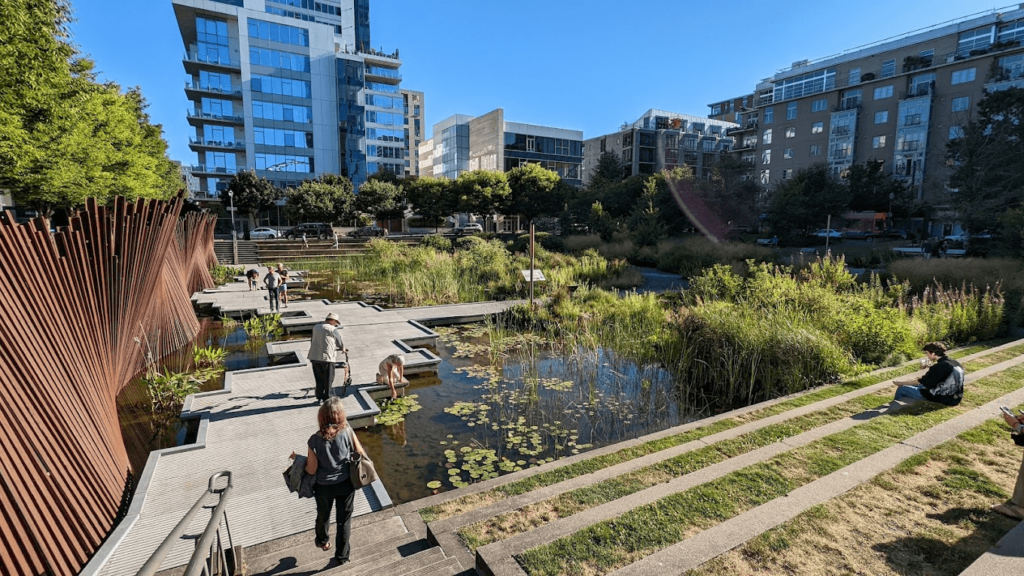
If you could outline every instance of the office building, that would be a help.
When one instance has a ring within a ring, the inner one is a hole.
[[[670,170],[679,167],[689,167],[697,178],[709,178],[722,155],[731,151],[735,141],[726,131],[739,126],[731,122],[651,109],[632,124],[625,124],[616,132],[586,140],[584,148],[583,182],[588,183],[595,172],[601,155],[605,153],[612,153],[619,158],[626,176],[642,174],[653,174],[666,169]]]
[[[196,129],[189,146],[199,157],[191,172],[199,181],[198,199],[217,199],[237,170],[251,169],[283,188],[324,173],[342,174],[358,185],[380,168],[404,175],[408,147],[398,51],[386,53],[370,48],[369,0],[171,0],[185,48],[186,94],[191,104],[187,122]]]
[[[425,126],[425,101],[423,92],[401,89],[406,116],[405,121],[405,147],[404,176],[419,176],[419,149],[424,138]]]
[[[951,191],[946,186],[951,169],[947,162],[947,142],[961,136],[965,124],[986,92],[1024,85],[1024,5],[1016,9],[960,19],[814,61],[800,61],[757,84],[753,94],[711,104],[711,116],[741,124],[729,132],[738,142],[733,151],[751,164],[760,183],[769,188],[793,176],[798,169],[825,162],[836,176],[842,177],[854,162],[884,161],[884,169],[907,184],[915,199],[941,209],[949,204]],[[953,222],[929,224],[932,235],[950,231]]]
[[[420,176],[455,178],[464,171],[481,170],[508,171],[527,163],[536,163],[558,174],[567,183],[577,187],[582,185],[581,168],[583,159],[581,131],[505,121],[503,109],[499,108],[480,116],[454,115],[434,125],[432,136],[420,150]]]

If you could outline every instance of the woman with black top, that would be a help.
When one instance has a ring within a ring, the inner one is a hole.
[[[332,546],[329,540],[329,522],[332,505],[337,504],[336,520],[337,526],[334,558],[341,564],[348,562],[350,550],[351,519],[354,501],[354,488],[350,478],[350,456],[353,451],[365,456],[365,452],[356,436],[347,422],[341,399],[333,395],[319,407],[318,418],[319,431],[309,438],[306,472],[315,476],[314,494],[317,508],[317,515],[315,524],[316,544],[324,550],[330,550]]]

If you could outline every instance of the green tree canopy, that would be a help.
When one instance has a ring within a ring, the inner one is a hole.
[[[888,212],[891,204],[895,212],[905,212],[906,206],[910,200],[908,188],[898,181],[883,171],[884,161],[868,161],[863,164],[853,164],[846,179],[850,198],[849,210],[861,212]],[[893,196],[890,203],[889,194]]]
[[[603,152],[599,157],[595,171],[590,181],[591,187],[599,188],[605,185],[621,182],[626,177],[625,168],[616,154],[609,152]]]
[[[286,214],[289,219],[300,222],[317,221],[332,223],[349,220],[353,217],[353,207],[355,200],[352,183],[345,177],[334,175],[323,175],[320,179],[304,181],[297,189],[289,189],[286,193]]]
[[[511,193],[502,212],[518,215],[531,222],[539,216],[562,212],[566,197],[566,190],[560,186],[561,180],[557,174],[534,163],[529,163],[512,170],[508,173],[508,182]]]
[[[821,163],[798,171],[792,179],[781,182],[772,193],[769,214],[769,221],[772,227],[780,237],[788,237],[794,233],[805,233],[813,229],[824,228],[828,218],[831,214],[834,229],[839,227],[838,220],[847,210],[849,199],[848,192],[843,185],[833,178],[826,164]]]
[[[448,179],[440,178],[421,178],[408,181],[403,184],[409,203],[414,211],[422,218],[436,223],[456,212],[457,200],[454,190],[454,183]]]
[[[645,183],[644,192],[638,201],[630,221],[630,229],[633,233],[634,241],[638,247],[655,246],[665,235],[665,227],[660,218],[660,210],[656,204],[658,194],[658,177],[650,176]]]
[[[228,191],[233,193],[233,204],[242,212],[258,219],[260,213],[273,207],[278,199],[284,194],[268,180],[257,176],[254,170],[243,170],[235,174],[228,186]]]
[[[361,212],[373,215],[376,220],[383,220],[404,217],[406,206],[403,187],[383,179],[371,179],[360,186],[359,193],[356,198],[355,207]]]
[[[133,199],[141,197],[167,198],[183,187],[177,168],[165,157],[166,145],[159,126],[150,124],[145,101],[137,87],[123,93],[117,84],[97,82],[91,61],[79,57],[71,44],[67,27],[71,10],[66,0],[11,0],[0,3],[0,29],[4,30],[4,40],[0,45],[0,68],[4,72],[0,81],[0,187],[11,189],[16,202],[31,205],[47,213],[56,208],[73,208],[92,196],[102,201],[118,195]]]
[[[507,200],[511,192],[506,174],[501,172],[486,170],[477,170],[462,173],[452,184],[456,211],[485,216],[496,213]]]

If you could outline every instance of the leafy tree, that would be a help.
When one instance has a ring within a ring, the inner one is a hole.
[[[618,182],[606,183],[598,188],[592,180],[590,190],[595,196],[595,200],[601,202],[606,212],[615,219],[623,219],[628,218],[644,190],[645,178],[638,175],[630,177]]]
[[[630,224],[630,228],[633,233],[635,243],[639,247],[656,246],[661,239],[665,237],[665,227],[660,218],[660,210],[656,205],[656,200],[659,194],[658,189],[658,177],[651,176],[646,181],[644,191],[635,208]]]
[[[622,164],[618,155],[611,152],[604,152],[599,157],[595,172],[591,179],[591,186],[597,188],[610,184],[620,182],[626,177],[625,168]]]
[[[0,81],[0,187],[10,189],[17,202],[36,207],[47,215],[57,208],[73,208],[92,196],[104,201],[113,196],[166,198],[183,187],[177,169],[166,157],[166,142],[162,139],[160,126],[150,124],[145,101],[137,88],[122,93],[118,84],[97,82],[91,61],[79,57],[71,44],[67,27],[71,9],[65,0],[9,0],[0,4],[0,29],[4,29],[4,42],[0,44],[0,67],[4,72]]]
[[[355,200],[352,183],[345,177],[334,175],[323,175],[320,179],[304,181],[297,189],[289,189],[286,193],[285,213],[290,220],[301,222],[308,221],[320,221],[330,223],[349,220],[353,217],[353,207]]]
[[[376,220],[383,220],[404,217],[406,206],[403,187],[382,179],[371,179],[361,185],[355,202],[356,209],[361,212],[373,215]]]
[[[780,237],[789,237],[794,231],[805,233],[812,229],[825,227],[828,215],[832,215],[833,227],[837,227],[837,219],[847,210],[849,199],[847,192],[842,185],[834,180],[827,166],[822,163],[798,171],[792,179],[781,182],[772,193],[769,220],[772,227]]]
[[[1024,88],[1010,88],[988,93],[978,103],[977,116],[968,121],[961,137],[950,141],[948,145],[949,160],[955,167],[947,185],[956,191],[953,198],[968,229],[978,231],[997,228],[1000,214],[1012,208],[1019,207],[1024,199]]]
[[[420,216],[429,221],[438,222],[455,213],[457,206],[453,183],[449,180],[441,178],[419,178],[419,179],[407,181],[404,186],[408,200],[413,210]]]
[[[558,213],[562,210],[567,193],[565,189],[560,185],[561,181],[557,174],[534,163],[529,163],[508,172],[508,181],[511,192],[503,211],[508,214],[516,214],[531,222],[539,216]]]
[[[604,211],[603,207],[599,201],[595,201],[591,207],[589,222],[589,226],[592,231],[598,234],[601,239],[606,242],[611,242],[617,227],[615,221]]]
[[[884,161],[869,161],[862,164],[854,164],[850,169],[846,180],[849,191],[850,201],[849,210],[861,212],[888,212],[891,204],[894,211],[905,212],[906,204],[910,201],[909,191],[903,183],[891,177],[883,171]],[[889,197],[890,194],[894,195],[891,202]]]
[[[454,201],[457,211],[471,214],[488,215],[496,213],[506,202],[511,193],[506,173],[487,170],[476,170],[462,173],[452,184]]]
[[[258,220],[260,213],[273,207],[282,194],[269,180],[257,176],[254,170],[244,170],[235,174],[228,186],[228,191],[232,193],[234,205],[242,212],[252,216]]]

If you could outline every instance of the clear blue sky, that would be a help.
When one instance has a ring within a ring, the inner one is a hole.
[[[427,127],[455,113],[477,115],[502,106],[507,120],[582,130],[587,138],[613,131],[624,121],[632,121],[651,107],[706,117],[707,104],[751,91],[757,81],[798,60],[824,57],[856,46],[1006,4],[958,0],[864,0],[840,3],[835,0],[743,0],[732,2],[673,0],[371,0],[371,37],[374,47],[401,51],[404,87],[425,92]],[[77,46],[95,60],[103,78],[127,86],[139,85],[149,102],[152,121],[163,125],[171,158],[193,164],[196,156],[186,147],[191,130],[185,118],[183,47],[169,0],[71,0],[77,21],[71,26]]]

